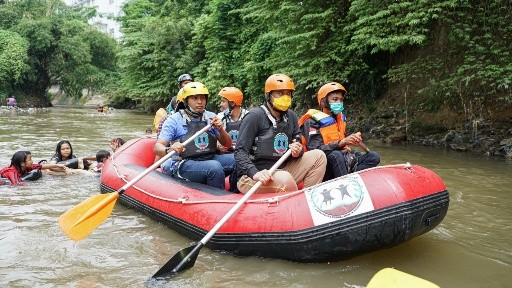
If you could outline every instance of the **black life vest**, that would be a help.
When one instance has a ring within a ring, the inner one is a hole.
[[[209,130],[201,134],[192,141],[185,145],[185,151],[180,154],[181,159],[195,159],[199,158],[204,159],[208,159],[212,157],[216,153],[217,143],[217,138]],[[204,113],[200,121],[191,121],[190,117],[182,110],[179,110],[183,118],[183,125],[187,127],[187,133],[179,138],[179,142],[184,142],[207,125],[208,121],[204,115]]]
[[[255,140],[254,145],[251,150],[250,156],[251,160],[257,160],[261,159],[272,160],[278,160],[288,149],[290,139],[292,139],[292,133],[288,126],[288,114],[282,114],[282,120],[277,123],[275,118],[271,114],[267,107],[263,105],[260,107],[265,113],[271,125],[271,127],[261,135],[258,135]]]
[[[238,138],[239,131],[242,119],[248,112],[248,111],[242,108],[240,112],[240,116],[239,117],[236,121],[231,118],[229,114],[229,109],[226,111],[222,119],[223,127],[230,137],[232,141],[232,147],[234,148],[236,145]],[[229,149],[232,150],[234,149]]]
[[[39,169],[34,169],[27,173],[23,174],[21,178],[23,182],[24,181],[34,181],[40,179],[42,176],[42,171]]]
[[[79,163],[79,159],[77,158],[72,158],[70,159],[57,162],[57,164],[63,164],[67,167],[73,169],[77,169],[79,168],[78,161]]]

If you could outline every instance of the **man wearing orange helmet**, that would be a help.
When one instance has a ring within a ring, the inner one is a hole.
[[[178,154],[165,162],[160,166],[165,174],[223,189],[225,188],[225,177],[235,171],[235,162],[233,154],[217,154],[217,141],[228,148],[232,145],[230,137],[223,127],[222,122],[214,113],[205,110],[209,93],[205,85],[198,82],[191,82],[184,86],[182,91],[177,100],[176,112],[165,121],[157,141],[154,146],[154,152],[158,157],[162,157],[173,150]],[[198,136],[193,141],[186,145],[181,144],[209,124],[213,125],[210,129]]]
[[[233,151],[237,141],[241,122],[242,118],[249,112],[247,110],[241,107],[243,100],[243,95],[242,91],[235,87],[225,87],[218,93],[221,98],[221,106],[225,106],[227,108],[216,116],[222,120],[224,129],[227,131],[231,138],[233,145],[232,147],[225,147],[220,145],[218,148],[222,152]]]
[[[377,166],[380,162],[380,156],[376,153],[372,151],[365,154],[357,152],[352,154],[349,145],[358,145],[362,140],[361,132],[356,132],[346,137],[346,117],[342,112],[344,109],[343,102],[347,93],[345,88],[340,84],[333,81],[322,86],[319,90],[317,96],[318,103],[322,111],[311,109],[304,115],[300,118],[299,123],[302,133],[302,141],[307,150],[320,149],[326,154],[328,167],[323,180],[329,180],[335,178],[354,172]]]
[[[290,110],[292,93],[295,89],[293,80],[285,74],[273,74],[265,81],[265,102],[260,106],[252,109],[243,119],[240,128],[237,144],[235,148],[235,155],[239,180],[237,186],[241,193],[245,193],[259,181],[263,184],[256,193],[267,193],[297,190],[297,184],[302,182],[305,188],[321,182],[326,168],[326,157],[322,151],[315,150],[304,153],[302,143],[293,140],[298,136],[300,139],[300,131],[296,114]],[[290,157],[272,176],[268,170],[289,148],[292,152]]]

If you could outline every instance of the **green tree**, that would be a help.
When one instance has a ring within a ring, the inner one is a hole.
[[[46,1],[19,0],[1,5],[0,14],[5,11],[16,18],[4,25],[22,37],[28,44],[25,60],[26,66],[18,81],[10,83],[13,88],[20,93],[45,98],[46,92],[51,85],[56,84],[69,96],[79,98],[83,88],[90,88],[97,89],[115,69],[116,42],[86,23],[87,19],[77,10],[69,8],[61,1],[56,0]]]
[[[27,58],[28,43],[25,39],[15,32],[0,30],[0,93],[4,94],[12,91],[13,85],[19,81],[23,72],[28,68],[26,64],[28,57]]]

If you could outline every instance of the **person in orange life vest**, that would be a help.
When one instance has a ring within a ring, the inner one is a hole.
[[[264,89],[265,101],[261,106],[253,108],[243,119],[240,127],[238,139],[235,149],[235,158],[237,162],[237,170],[239,179],[237,185],[240,192],[246,194],[259,180],[263,183],[256,193],[271,193],[297,190],[297,184],[303,182],[304,189],[321,182],[326,168],[326,158],[324,153],[319,150],[304,152],[300,141],[294,141],[295,137],[300,137],[297,115],[289,109],[295,87],[293,80],[285,74],[273,74],[266,80]],[[292,152],[291,156],[272,176],[269,171],[272,166],[289,148]]]
[[[26,179],[28,180],[35,180],[41,176],[41,169],[53,169],[64,172],[68,168],[63,164],[34,164],[31,156],[31,152],[27,151],[17,151],[12,157],[10,166],[0,169],[0,177],[4,177],[8,179],[12,186],[24,185],[23,180],[32,172],[38,172],[38,174],[29,175],[32,176]]]
[[[219,144],[218,149],[219,151],[224,153],[229,152],[233,152],[238,138],[238,134],[242,118],[249,112],[247,110],[241,107],[243,100],[243,94],[241,90],[235,87],[223,87],[219,93],[219,96],[221,96],[221,107],[227,107],[225,110],[217,114],[218,118],[222,119],[223,126],[226,131],[230,136],[232,141],[233,147],[225,147]]]
[[[154,146],[154,153],[161,158],[172,151],[180,154],[172,157],[161,165],[163,173],[175,177],[223,189],[225,188],[225,177],[235,171],[235,161],[232,154],[217,154],[217,140],[223,145],[228,147],[232,145],[230,136],[223,128],[221,120],[217,118],[215,114],[206,110],[209,93],[205,85],[198,82],[191,82],[183,87],[183,92],[177,100],[176,112],[165,121],[157,141]],[[209,124],[213,125],[210,129],[200,135],[187,145],[183,145],[183,142]],[[229,187],[234,189],[236,185]]]
[[[332,82],[324,85],[320,88],[317,95],[318,103],[322,111],[311,109],[304,115],[300,118],[299,123],[303,138],[303,144],[308,150],[319,149],[323,151],[327,157],[327,164],[328,168],[324,177],[324,181],[339,177],[354,172],[377,166],[380,162],[380,156],[376,153],[372,151],[365,154],[358,152],[352,153],[349,146],[356,145],[363,140],[360,131],[346,137],[346,119],[343,113],[343,101],[347,93],[345,88],[340,83]]]

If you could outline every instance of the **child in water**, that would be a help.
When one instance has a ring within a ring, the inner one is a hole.
[[[114,152],[126,142],[121,138],[114,138],[110,140],[109,145],[113,151]]]
[[[96,163],[92,165],[90,170],[94,172],[101,173],[103,167],[105,162],[109,159],[111,155],[109,151],[104,150],[100,150],[96,155]]]
[[[73,153],[73,150],[71,144],[68,140],[61,140],[57,145],[55,153],[51,158],[49,163],[60,163],[64,164],[68,167],[74,169],[83,169],[88,170],[90,165],[91,164],[89,160],[95,160],[95,156],[89,156],[81,158],[77,158]]]
[[[53,169],[56,171],[66,172],[67,168],[64,164],[33,164],[33,162],[30,151],[17,151],[12,157],[10,166],[0,169],[0,177],[7,178],[10,182],[12,186],[24,185],[23,180],[36,180],[42,176],[41,169]]]
[[[145,132],[146,139],[147,138],[151,138],[152,136],[153,131],[152,130],[151,128],[147,128]]]

